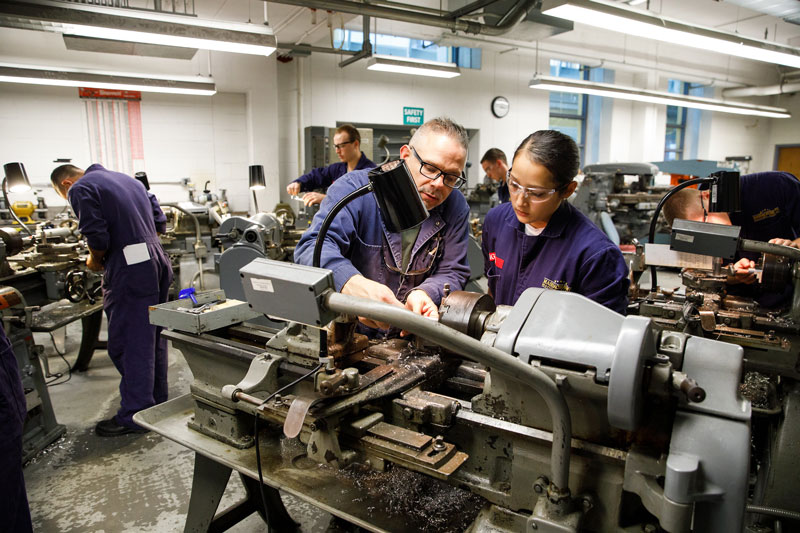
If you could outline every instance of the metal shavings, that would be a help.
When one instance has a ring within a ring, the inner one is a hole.
[[[465,531],[475,519],[485,503],[484,499],[466,490],[454,487],[442,481],[393,465],[384,472],[378,472],[360,464],[354,464],[339,473],[352,480],[356,487],[368,494],[370,504],[380,503],[380,505],[368,507],[371,513],[377,510],[404,521],[403,531],[413,531],[447,533],[453,533]]]
[[[753,407],[760,408],[770,408],[770,392],[773,387],[771,380],[769,376],[756,372],[747,372],[742,383],[739,386],[739,391],[743,396],[751,401]]]

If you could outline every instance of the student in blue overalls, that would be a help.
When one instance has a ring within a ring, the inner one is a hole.
[[[376,166],[372,161],[368,159],[360,149],[361,137],[359,132],[354,126],[347,124],[337,128],[333,137],[333,145],[340,162],[334,163],[325,167],[316,168],[296,179],[287,186],[287,192],[292,195],[296,195],[301,192],[305,192],[302,198],[305,206],[320,204],[326,194],[314,191],[318,189],[326,189],[336,180],[345,174],[354,170],[370,169]]]
[[[710,191],[688,188],[677,192],[663,206],[664,215],[670,226],[675,218],[703,222],[741,226],[740,238],[760,241],[800,248],[800,180],[788,172],[769,171],[740,176],[741,210],[733,213],[717,212],[708,212]],[[756,298],[762,306],[770,308],[783,306],[790,300],[792,288],[788,286],[779,294],[761,294],[754,284],[756,277],[752,270],[761,254],[750,252],[738,252],[733,267],[735,271],[728,279],[730,285],[744,284],[752,287],[734,287],[728,291]]]
[[[89,247],[88,268],[97,271],[103,270],[103,305],[108,318],[108,354],[122,377],[120,384],[121,405],[117,415],[96,425],[96,433],[101,436],[113,436],[146,431],[132,421],[132,417],[136,412],[165,401],[168,397],[166,340],[160,337],[161,329],[149,324],[148,308],[166,301],[173,276],[170,261],[162,247],[158,235],[166,230],[166,219],[154,196],[148,193],[140,182],[125,174],[110,171],[95,163],[84,171],[72,165],[63,165],[52,171],[51,180],[56,191],[69,201],[79,221],[79,229]]]
[[[487,178],[499,184],[497,191],[498,203],[504,203],[509,201],[510,199],[506,177],[508,170],[507,158],[504,152],[498,148],[490,148],[483,156],[480,161],[481,166],[486,174]]]
[[[17,360],[12,347],[3,329],[0,326],[0,429],[0,503],[0,530],[21,533],[32,532],[32,526],[23,474],[22,456],[23,448],[23,427],[27,412],[26,403]]]
[[[566,201],[577,187],[574,177],[578,174],[580,161],[578,147],[570,137],[554,130],[541,130],[528,136],[516,150],[506,179],[511,200],[490,210],[484,220],[482,246],[489,289],[497,304],[513,305],[525,289],[532,287],[569,291],[581,294],[621,314],[625,314],[628,301],[628,270],[619,248],[588,218]]]

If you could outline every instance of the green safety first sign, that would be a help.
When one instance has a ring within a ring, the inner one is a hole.
[[[424,122],[424,108],[408,107],[403,107],[403,125],[410,125],[421,126]]]

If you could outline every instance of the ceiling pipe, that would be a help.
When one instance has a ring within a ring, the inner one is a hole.
[[[439,16],[408,9],[393,8],[344,0],[270,0],[275,3],[315,8],[410,23],[446,29],[454,32],[459,31],[467,33],[489,35],[503,35],[512,29],[527,16],[528,12],[536,6],[537,0],[519,0],[508,12],[504,18],[505,22],[497,25],[490,25],[464,20],[453,20],[446,18],[450,15]]]
[[[800,92],[800,82],[783,82],[779,84],[764,86],[757,86],[725,89],[721,92],[724,97],[736,97],[767,96]]]
[[[452,19],[456,19],[462,16],[468,15],[474,12],[487,6],[497,2],[499,0],[477,0],[461,8],[455,10],[447,14],[445,18]]]
[[[447,11],[434,8],[430,8],[422,6],[410,6],[408,3],[395,2],[390,0],[370,0],[369,4],[376,5],[381,5],[389,7],[393,7],[407,10],[412,7],[415,12],[425,13],[438,16],[443,16],[447,15]]]
[[[277,48],[281,50],[286,50],[301,55],[309,55],[312,53],[322,53],[337,54],[353,56],[357,54],[358,52],[347,50],[300,44],[283,42],[285,43],[278,42]]]
[[[370,17],[364,14],[363,19],[363,34],[364,38],[362,41],[362,49],[353,56],[339,63],[339,67],[342,68],[362,59],[372,57],[372,47],[370,39],[370,34],[369,30],[370,26]]]

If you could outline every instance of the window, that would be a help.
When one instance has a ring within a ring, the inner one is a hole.
[[[371,39],[373,46],[373,53],[381,55],[389,55],[414,59],[420,59],[445,63],[454,63],[463,68],[481,69],[481,48],[439,46],[431,41],[380,34],[371,34]],[[334,48],[352,51],[361,51],[363,38],[363,32],[358,31],[335,29],[334,34]]]
[[[667,106],[666,119],[665,152],[664,159],[667,161],[678,160],[682,160],[684,156],[684,152],[687,117],[687,108],[675,106]],[[668,92],[687,95],[689,94],[690,84],[682,81],[669,79]]]
[[[585,159],[586,137],[586,124],[588,96],[584,94],[579,94],[551,91],[549,105],[550,112],[549,125],[550,129],[559,131],[573,138],[578,146],[581,154],[581,167]],[[577,63],[573,63],[550,59],[550,75],[555,76],[576,79],[589,80],[589,69]]]

